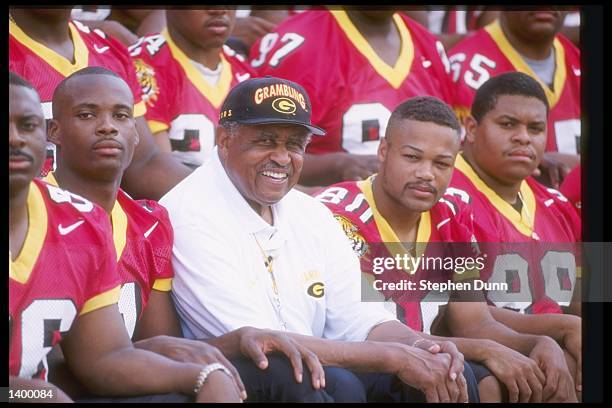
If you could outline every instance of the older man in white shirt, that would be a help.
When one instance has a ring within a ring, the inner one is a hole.
[[[401,323],[379,303],[360,302],[361,274],[359,263],[342,231],[329,210],[312,198],[292,188],[299,180],[305,149],[312,134],[323,136],[325,131],[310,124],[311,108],[308,96],[300,85],[284,79],[266,77],[244,81],[232,90],[222,106],[214,156],[180,183],[159,201],[168,209],[175,234],[173,261],[175,272],[173,295],[186,337],[207,338],[221,335],[246,325],[282,331],[315,352],[325,366],[325,379],[318,389],[306,381],[296,385],[282,358],[272,361],[267,371],[251,370],[248,361],[235,363],[249,394],[258,400],[281,399],[287,401],[436,401],[463,402],[479,400],[473,375],[454,345],[449,342],[433,342]],[[287,392],[275,393],[280,388]]]

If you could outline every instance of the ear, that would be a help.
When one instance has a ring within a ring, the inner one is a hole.
[[[61,139],[59,133],[59,126],[58,122],[54,119],[52,119],[48,121],[47,128],[47,139],[55,144],[55,145],[60,146],[61,144]]]
[[[377,158],[378,156],[379,163],[383,163],[386,159],[387,153],[388,155],[389,144],[386,137],[383,137],[380,141],[377,153]]]
[[[139,144],[140,138],[140,131],[139,133],[138,128],[135,124],[134,129],[135,136],[134,139],[134,146],[137,146]]]
[[[148,139],[155,142],[156,138],[150,128],[144,116],[140,116],[134,119],[134,146],[138,145],[140,141],[141,134]]]
[[[221,126],[217,126],[215,134],[215,142],[218,147],[219,154],[224,160],[227,156],[227,152],[229,147],[231,136],[229,132],[225,128]]]
[[[476,135],[476,130],[478,126],[478,124],[476,120],[473,116],[470,115],[465,118],[464,123],[465,129],[466,131],[465,140],[471,144],[475,143]]]

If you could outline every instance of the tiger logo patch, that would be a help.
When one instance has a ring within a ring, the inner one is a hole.
[[[366,241],[362,235],[358,232],[358,228],[346,217],[339,215],[335,214],[334,217],[340,224],[345,234],[350,241],[353,249],[356,254],[361,258],[367,253],[368,249],[368,245]]]
[[[142,90],[142,98],[147,106],[153,106],[157,100],[159,92],[159,87],[155,75],[155,70],[141,59],[135,59],[134,62],[137,78]]]

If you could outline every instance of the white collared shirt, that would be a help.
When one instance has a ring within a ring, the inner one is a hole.
[[[215,147],[211,160],[205,163],[166,194],[160,201],[168,210],[174,230],[173,263],[174,271],[173,296],[185,337],[192,338],[216,337],[244,326],[273,329],[337,340],[363,341],[375,325],[396,319],[381,303],[361,303],[361,274],[359,262],[341,228],[327,208],[313,198],[293,189],[271,208],[275,225],[270,225],[253,210],[235,187],[222,166]],[[273,258],[273,272],[278,288],[278,297],[274,293],[272,280],[256,237],[265,253]],[[280,314],[277,307],[275,299],[280,299]]]

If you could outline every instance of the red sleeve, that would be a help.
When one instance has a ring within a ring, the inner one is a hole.
[[[130,54],[134,64],[138,82],[147,108],[145,116],[153,133],[166,130],[170,127],[174,112],[171,107],[177,106],[171,99],[176,92],[167,91],[177,89],[176,81],[172,81],[172,76],[175,75],[173,62],[161,34],[155,34],[149,36],[141,37],[135,44],[130,47]],[[153,46],[154,54],[149,53],[149,46]]]
[[[581,277],[582,273],[581,269],[582,267],[582,251],[581,247],[582,237],[582,221],[579,209],[576,208],[574,203],[570,200],[567,202],[560,202],[559,205],[560,212],[559,217],[565,218],[566,225],[568,225],[574,240],[571,244],[570,248],[574,254],[577,268],[577,277]],[[580,174],[579,169],[576,173]],[[578,169],[581,166],[577,166]],[[580,195],[578,199],[580,201]]]
[[[156,202],[151,200],[139,200],[139,204],[144,204],[150,213],[158,223],[154,233],[150,234],[148,238],[153,255],[152,260],[153,264],[151,270],[150,281],[154,282],[160,279],[166,279],[173,278],[174,274],[172,264],[172,249],[174,237],[172,227],[167,210],[162,206]]]
[[[567,175],[560,187],[560,191],[576,208],[580,210],[581,198],[581,167],[582,166],[578,165]]]

